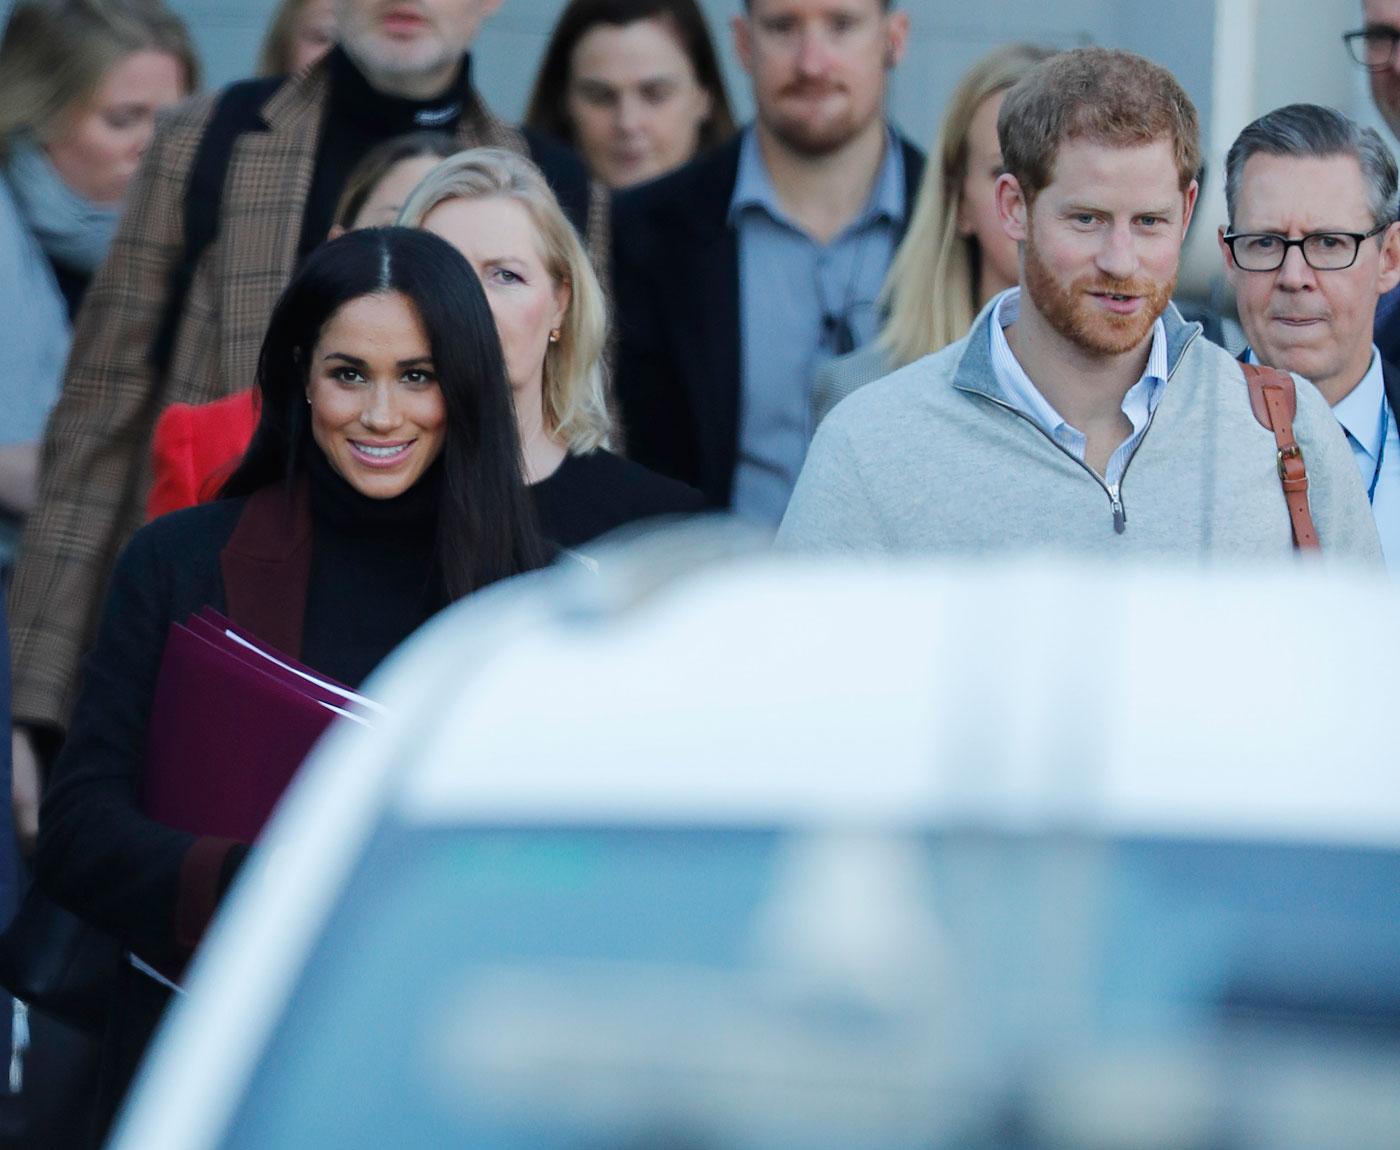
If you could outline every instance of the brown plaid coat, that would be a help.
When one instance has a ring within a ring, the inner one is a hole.
[[[25,529],[10,595],[14,720],[64,728],[74,699],[80,655],[92,639],[114,556],[141,522],[150,476],[149,444],[154,423],[164,405],[208,401],[252,386],[261,342],[275,302],[294,270],[328,84],[326,71],[319,68],[278,88],[261,110],[269,130],[244,133],[235,143],[222,201],[219,234],[200,259],[180,320],[166,386],[159,390],[146,358],[162,314],[169,276],[182,255],[183,196],[199,143],[218,96],[212,93],[187,101],[164,119],[133,183],[108,258],[92,282],[77,321],[64,389],[47,427],[39,502]],[[526,153],[524,137],[489,113],[479,99],[464,111],[457,135],[464,146],[493,145]],[[597,267],[606,268],[606,193],[594,185],[588,239]]]

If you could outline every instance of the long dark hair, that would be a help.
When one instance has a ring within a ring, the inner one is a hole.
[[[220,492],[221,497],[239,496],[279,482],[295,483],[314,447],[305,395],[312,352],[326,322],[347,302],[367,295],[397,292],[409,299],[427,334],[447,417],[441,458],[441,493],[435,548],[437,570],[446,596],[453,600],[496,580],[544,565],[547,554],[523,480],[522,455],[503,357],[494,322],[479,281],[464,257],[445,241],[424,231],[393,227],[353,231],[323,245],[310,256],[278,301],[260,352],[257,380],[261,401],[259,422],[247,453]]]
[[[572,145],[576,143],[573,126],[566,112],[566,99],[572,51],[580,39],[593,28],[601,24],[621,27],[644,20],[657,19],[675,34],[701,85],[711,96],[711,110],[698,135],[698,150],[703,153],[723,143],[733,135],[735,126],[713,42],[697,0],[571,0],[557,23],[543,57],[524,122],[530,128],[541,131]]]

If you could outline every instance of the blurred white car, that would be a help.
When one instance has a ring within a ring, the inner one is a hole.
[[[1297,571],[1218,573],[1062,566],[841,565],[745,554],[694,567],[684,537],[616,557],[598,573],[557,570],[461,603],[409,643],[368,687],[392,713],[372,730],[342,725],[318,748],[209,939],[112,1144],[120,1150],[419,1147],[566,1148],[1002,1148],[1367,1149],[1400,1145],[1400,768],[1394,748],[1400,605],[1390,585]]]

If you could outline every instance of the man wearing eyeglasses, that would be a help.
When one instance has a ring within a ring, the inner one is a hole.
[[[1373,342],[1372,331],[1378,298],[1400,282],[1400,226],[1397,222],[1397,163],[1377,133],[1328,108],[1299,103],[1271,112],[1245,128],[1229,151],[1226,167],[1226,192],[1230,226],[1219,234],[1227,274],[1235,289],[1241,323],[1250,342],[1247,358],[1304,376],[1318,388],[1344,430],[1368,496],[1388,562],[1400,567],[1400,371],[1385,362]]]
[[[1354,61],[1369,71],[1373,103],[1392,133],[1400,139],[1400,50],[1400,0],[1363,0],[1364,25],[1362,29],[1347,33],[1343,39]],[[1393,289],[1381,297],[1376,312],[1373,338],[1384,360],[1400,364],[1400,289]]]
[[[1346,34],[1343,39],[1354,61],[1369,70],[1373,100],[1378,111],[1396,136],[1400,138],[1400,54],[1396,51],[1400,40],[1400,0],[1363,0],[1364,28]]]
[[[1006,95],[997,122],[1005,169],[994,189],[1001,226],[1020,247],[1020,282],[985,305],[966,338],[860,389],[837,405],[820,424],[777,539],[785,547],[809,551],[984,555],[1032,550],[1109,558],[1277,560],[1293,554],[1294,534],[1279,471],[1285,458],[1273,434],[1255,420],[1242,367],[1169,304],[1197,191],[1200,125],[1190,98],[1170,73],[1142,57],[1099,47],[1061,53],[1031,69]],[[1325,556],[1370,564],[1380,561],[1378,538],[1343,436],[1317,389],[1299,380],[1292,426],[1307,464],[1309,502]]]

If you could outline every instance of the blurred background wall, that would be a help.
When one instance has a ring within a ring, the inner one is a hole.
[[[927,146],[947,96],[964,68],[980,55],[1006,40],[1030,40],[1063,47],[1092,43],[1128,48],[1163,63],[1179,77],[1201,111],[1206,156],[1211,174],[1184,269],[1185,285],[1202,295],[1218,264],[1213,235],[1225,212],[1217,178],[1225,150],[1239,129],[1260,113],[1284,103],[1303,100],[1331,104],[1379,127],[1370,105],[1363,74],[1349,62],[1339,36],[1361,24],[1358,0],[898,0],[911,13],[912,41],[908,55],[893,77],[891,107],[895,119],[920,146]],[[485,24],[474,60],[478,85],[492,107],[507,118],[519,118],[549,30],[565,0],[505,0],[501,10]],[[204,58],[210,85],[221,85],[249,73],[275,0],[169,0],[189,23]],[[742,0],[701,0],[721,49],[736,109],[746,118],[752,110],[747,87],[734,55],[727,26]]]

